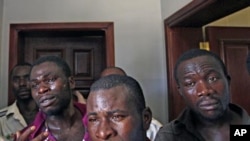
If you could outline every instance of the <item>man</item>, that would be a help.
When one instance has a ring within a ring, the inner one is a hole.
[[[2,114],[0,118],[0,136],[6,137],[5,138],[5,140],[13,140],[14,135],[17,131],[22,129],[32,122],[33,121],[35,116],[38,111],[36,104],[31,95],[31,91],[29,83],[29,75],[31,68],[31,64],[27,63],[20,63],[16,65],[15,65],[11,71],[10,74],[10,83],[11,89],[15,97],[16,101],[11,105],[1,110],[0,113]]]
[[[33,139],[37,141],[45,140],[56,141],[82,141],[84,136],[85,131],[82,119],[84,118],[86,108],[85,105],[78,103],[73,103],[72,91],[75,86],[75,82],[72,76],[71,71],[68,65],[65,61],[58,57],[54,56],[47,56],[40,58],[34,62],[30,75],[30,79],[32,94],[33,99],[35,100],[40,109],[33,123],[27,128],[23,130],[21,134],[19,132],[17,135],[17,141],[29,140]]]
[[[120,67],[110,66],[112,67],[108,67],[104,69],[101,73],[100,77],[102,77],[107,76],[112,74],[123,75],[127,75],[125,71],[121,68]]]
[[[104,140],[121,141],[147,141],[146,132],[150,124],[152,116],[149,108],[145,106],[145,101],[142,90],[138,82],[132,78],[127,76],[117,75],[107,75],[109,76],[102,77],[91,85],[89,96],[87,100],[87,129],[91,140],[94,141]]]
[[[162,126],[162,125],[159,121],[154,118],[152,118],[149,128],[147,131],[147,136],[150,140],[154,141],[155,139],[155,137],[157,133]],[[116,66],[112,67],[108,67],[102,71],[100,76],[102,77],[107,76],[113,74],[122,75],[126,76],[127,75],[125,71],[121,68],[119,67],[115,67]]]
[[[230,124],[249,124],[249,117],[246,111],[237,105],[229,103],[230,99],[229,84],[230,86],[230,77],[223,62],[218,56],[211,52],[204,50],[194,49],[184,53],[177,61],[175,66],[174,75],[178,88],[179,93],[183,98],[187,105],[187,108],[181,113],[179,117],[168,124],[164,125],[157,134],[156,141],[209,141],[207,140],[216,141],[228,141],[229,139]]]

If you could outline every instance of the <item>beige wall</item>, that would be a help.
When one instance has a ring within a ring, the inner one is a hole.
[[[205,26],[250,26],[250,7],[248,7],[246,8],[241,10],[230,15],[218,20],[208,24],[208,25]]]

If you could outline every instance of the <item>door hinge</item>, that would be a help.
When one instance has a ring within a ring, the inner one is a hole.
[[[209,42],[199,42],[199,48],[202,49],[209,51],[210,51]]]

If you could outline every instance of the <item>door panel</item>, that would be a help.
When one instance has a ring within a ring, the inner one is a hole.
[[[200,28],[182,28],[176,27],[174,28],[165,28],[166,38],[166,47],[167,61],[167,65],[168,69],[167,70],[168,76],[167,81],[168,79],[168,96],[169,116],[169,121],[175,119],[184,108],[185,107],[185,103],[181,96],[180,95],[177,89],[177,86],[174,77],[174,67],[177,60],[180,55],[184,52],[190,49],[199,47],[199,42],[203,41],[202,34],[202,29]]]
[[[246,60],[250,47],[250,28],[244,27],[207,27],[206,30],[207,38],[210,44],[210,47],[211,51],[217,53],[221,58],[224,62],[231,77],[230,90],[231,88],[231,102],[234,103],[238,104],[243,107],[250,113],[250,108],[249,104],[250,98],[250,77],[247,71],[246,64]]]
[[[65,24],[56,23],[54,24],[11,24],[10,43],[10,52],[14,54],[10,54],[10,70],[18,62],[24,61],[32,63],[38,58],[42,56],[51,55],[62,57],[70,65],[71,69],[76,81],[76,89],[82,92],[85,98],[87,97],[89,90],[91,84],[98,78],[100,73],[105,67],[114,65],[113,23],[63,23]],[[9,93],[9,104],[11,104],[14,100],[13,94]]]

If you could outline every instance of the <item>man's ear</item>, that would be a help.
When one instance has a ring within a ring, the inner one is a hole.
[[[146,107],[143,111],[143,126],[145,130],[148,130],[150,126],[152,118],[152,113],[150,108],[148,107]]]
[[[71,77],[68,77],[69,85],[71,89],[74,89],[75,87],[75,81],[73,76],[69,76]]]
[[[180,95],[183,96],[181,90],[180,86],[178,85],[177,84],[177,89]]]

